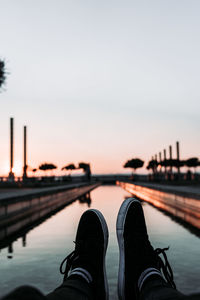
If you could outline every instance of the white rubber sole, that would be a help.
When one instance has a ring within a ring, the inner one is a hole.
[[[141,203],[139,201],[133,198],[127,198],[122,204],[118,213],[116,225],[116,229],[118,242],[119,248],[119,262],[118,281],[118,296],[120,300],[125,300],[125,260],[124,243],[124,239],[123,235],[124,231],[124,226],[126,218],[127,213],[130,206],[132,202],[137,202]]]
[[[103,264],[104,281],[106,296],[106,300],[110,299],[109,298],[109,291],[107,278],[105,262],[105,258],[108,244],[108,238],[109,236],[107,224],[104,217],[100,211],[95,209],[89,209],[89,211],[91,211],[95,213],[98,217],[102,226],[104,238],[104,247]]]

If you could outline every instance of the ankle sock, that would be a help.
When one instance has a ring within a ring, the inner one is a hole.
[[[78,268],[74,268],[70,273],[68,277],[68,278],[75,275],[81,276],[84,279],[89,283],[91,283],[93,279],[92,278],[91,274],[85,269],[80,267],[76,267]]]
[[[138,287],[140,292],[141,290],[143,285],[146,280],[151,276],[158,276],[162,278],[163,278],[162,274],[161,273],[158,269],[154,268],[148,268],[144,270],[141,274],[138,280]]]

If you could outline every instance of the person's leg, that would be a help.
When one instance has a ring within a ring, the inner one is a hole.
[[[155,276],[150,276],[144,283],[140,291],[140,294],[139,299],[142,300],[163,300],[167,299],[168,300],[184,299],[187,297],[186,296],[179,292],[164,280],[163,278]]]
[[[73,277],[69,278],[63,282],[63,284],[57,288],[52,292],[45,297],[49,300],[75,300],[73,299],[82,300],[92,300],[93,298],[93,292],[91,286],[85,279],[78,276],[77,277]]]
[[[120,300],[137,300],[135,299],[150,300],[179,299],[184,296],[176,290],[175,284],[173,280],[173,273],[167,259],[165,251],[169,249],[158,249],[154,250],[149,240],[146,227],[143,210],[140,202],[132,197],[123,202],[119,211],[117,221],[117,235],[120,254],[120,258],[118,280],[118,294]],[[161,260],[160,254],[164,255],[165,263]]]
[[[108,241],[108,230],[106,222],[102,214],[98,210],[90,209],[83,214],[80,220],[77,231],[75,242],[75,250],[65,258],[61,265],[60,270],[63,275],[64,273],[64,279],[62,285],[57,288],[51,293],[47,295],[47,300],[62,300],[66,299],[68,300],[91,299],[108,300],[108,286],[105,265],[105,258]],[[65,270],[63,267],[66,262]]]
[[[147,279],[142,288],[140,295],[140,299],[143,300],[161,300],[165,299],[174,300],[195,300],[200,299],[200,294],[186,295],[184,295],[173,288],[168,284],[161,278],[154,278],[153,276],[148,279]]]
[[[28,300],[26,299],[33,300],[46,300],[46,298],[40,291],[33,287],[29,286],[22,286],[18,288],[17,288],[1,299],[4,300]]]
[[[22,286],[18,288],[17,288],[1,299],[4,300],[28,300],[26,299],[33,300],[65,300],[75,300],[73,299],[82,300],[92,300],[93,298],[93,292],[90,285],[86,280],[78,276],[76,277],[74,276],[64,281],[63,284],[54,291],[49,294],[45,296],[38,290],[36,288],[29,286]]]

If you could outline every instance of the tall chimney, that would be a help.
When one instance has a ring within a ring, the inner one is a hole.
[[[24,161],[23,174],[23,178],[27,178],[27,127],[25,126],[23,127],[24,139]]]
[[[179,143],[177,140],[176,144],[177,158],[177,160],[180,160],[180,152]],[[178,166],[177,170],[178,168],[178,175],[180,172],[180,167]]]
[[[169,155],[171,161],[172,159],[172,146],[170,144],[169,149]],[[170,173],[172,173],[172,165],[170,168]]]
[[[157,163],[157,153],[155,156],[155,160]],[[157,174],[157,165],[156,163],[155,171]]]
[[[179,147],[179,142],[177,140],[176,144],[177,154],[177,160],[181,159],[180,158],[180,154],[179,150],[180,152]]]
[[[14,179],[13,167],[14,163],[14,120],[11,116],[10,121],[10,170],[9,177],[12,179]]]
[[[166,149],[164,149],[164,162],[166,159]],[[165,167],[165,174],[166,172],[166,165]]]
[[[159,160],[160,164],[162,160],[162,156],[160,151],[159,153]],[[160,166],[160,174],[162,171],[162,166]]]

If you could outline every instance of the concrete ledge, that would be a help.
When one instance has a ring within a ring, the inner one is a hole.
[[[28,190],[16,190],[12,191],[12,189],[8,192],[0,192],[0,206],[4,204],[4,203],[19,202],[17,201],[27,199],[34,198],[38,196],[43,196],[59,192],[59,191],[63,191],[87,185],[91,183],[85,182],[82,183],[77,183],[69,184],[58,186],[48,187],[40,188],[36,188]]]
[[[145,187],[152,189],[174,194],[195,199],[199,199],[200,201],[200,186],[191,186],[177,185],[163,184],[147,182],[138,182],[140,181],[135,182],[127,180],[125,181],[119,180],[117,181],[133,184],[136,186],[140,186]]]
[[[25,195],[19,195],[15,197],[4,199],[0,202],[0,228],[7,226],[8,224],[16,222],[16,221],[32,214],[38,211],[41,211],[50,207],[54,207],[54,206],[58,207],[65,204],[65,205],[75,200],[82,195],[84,195],[101,184],[99,183],[94,183],[90,184],[82,184],[76,187],[69,189],[69,186],[65,187],[60,187],[48,188],[43,191],[39,191],[28,193],[23,194]]]

